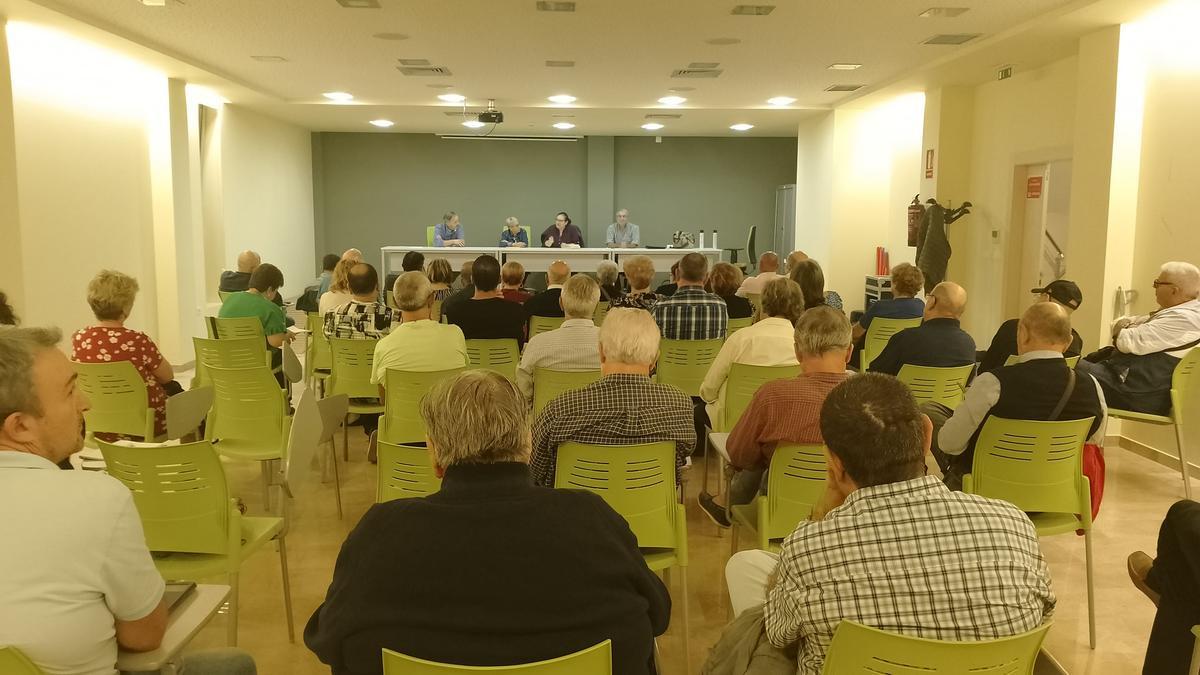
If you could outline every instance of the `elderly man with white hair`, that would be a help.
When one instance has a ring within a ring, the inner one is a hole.
[[[1187,262],[1168,262],[1161,267],[1160,273],[1153,283],[1158,310],[1144,316],[1119,318],[1113,325],[1113,350],[1102,350],[1087,357],[1093,364],[1085,364],[1085,369],[1101,383],[1109,407],[1161,415],[1169,414],[1171,408],[1170,391],[1174,368],[1190,350],[1200,344],[1200,269]]]
[[[594,280],[585,275],[578,275],[569,279],[563,287],[560,297],[560,304],[567,318],[559,328],[536,335],[528,342],[522,355],[517,374],[517,383],[528,404],[532,402],[534,393],[534,375],[537,367],[563,371],[593,371],[601,368],[598,348],[599,330],[594,323],[592,317],[600,298],[600,288]]]
[[[622,208],[615,213],[615,222],[608,227],[606,239],[608,248],[636,248],[640,246],[640,229],[638,225],[629,222],[629,209]]]
[[[343,544],[327,595],[304,629],[305,644],[337,674],[380,675],[384,648],[427,660],[470,666],[505,666],[552,659],[611,639],[613,673],[646,675],[652,671],[653,637],[667,630],[671,605],[665,584],[648,568],[626,521],[595,494],[580,490],[554,490],[535,487],[529,478],[530,428],[525,406],[514,384],[491,370],[468,370],[436,385],[421,402],[433,472],[443,480],[439,491],[429,496],[374,504]]]
[[[552,400],[537,417],[534,426],[534,449],[531,463],[534,481],[537,485],[554,486],[557,449],[560,444],[570,441],[591,444],[630,445],[662,441],[675,441],[677,474],[695,447],[696,439],[691,398],[676,388],[651,381],[650,372],[658,357],[660,336],[656,323],[649,313],[640,310],[622,308],[609,311],[599,333],[599,355],[602,378],[581,389],[566,393]]]

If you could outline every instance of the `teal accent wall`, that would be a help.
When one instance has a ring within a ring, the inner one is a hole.
[[[506,216],[515,215],[536,234],[552,223],[556,211],[566,210],[583,230],[588,245],[600,246],[617,207],[628,208],[645,244],[666,245],[675,229],[720,229],[722,246],[744,245],[748,225],[759,224],[761,233],[773,227],[775,186],[796,181],[796,140],[792,138],[666,138],[656,144],[653,137],[591,137],[575,142],[448,140],[426,134],[314,132],[314,192],[318,255],[357,246],[372,263],[383,245],[424,245],[426,227],[439,222],[446,209],[460,213],[470,245],[495,245]]]

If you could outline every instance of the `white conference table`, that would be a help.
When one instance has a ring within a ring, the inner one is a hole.
[[[555,260],[565,260],[573,271],[595,271],[597,264],[605,260],[612,260],[620,266],[622,259],[638,255],[648,256],[653,262],[657,273],[667,273],[671,265],[688,253],[698,252],[706,256],[712,263],[719,262],[722,248],[667,249],[629,248],[581,248],[507,247],[419,247],[387,246],[381,248],[382,266],[382,278],[401,270],[404,255],[411,251],[420,252],[428,259],[445,257],[456,270],[463,262],[472,261],[477,257],[486,254],[496,257],[502,264],[509,261],[520,262],[528,272],[545,272]]]
[[[160,648],[147,652],[118,651],[117,666],[119,671],[125,672],[152,673],[164,671],[179,657],[183,650],[197,634],[213,617],[229,595],[230,586],[215,584],[198,584],[193,592],[169,612],[166,628]]]

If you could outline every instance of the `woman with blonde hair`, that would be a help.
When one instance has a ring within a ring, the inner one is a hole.
[[[611,301],[610,308],[623,308],[642,309],[650,312],[657,302],[664,297],[650,290],[655,272],[652,260],[646,256],[639,255],[624,259],[623,267],[624,274],[631,290]]]
[[[320,297],[318,305],[318,310],[321,316],[325,316],[329,312],[351,301],[353,296],[349,288],[349,275],[352,268],[361,261],[344,257],[334,269],[329,290]]]
[[[451,286],[454,280],[454,272],[448,260],[444,258],[435,258],[427,263],[425,273],[431,283],[434,301],[445,300],[452,292]]]

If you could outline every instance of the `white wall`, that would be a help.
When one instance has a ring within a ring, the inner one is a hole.
[[[796,228],[795,243],[796,249],[804,251],[811,257],[819,261],[829,261],[832,236],[832,203],[833,173],[830,169],[833,164],[833,143],[834,113],[830,113],[802,121],[798,130],[797,149]],[[790,251],[779,251],[780,256],[786,256]]]

